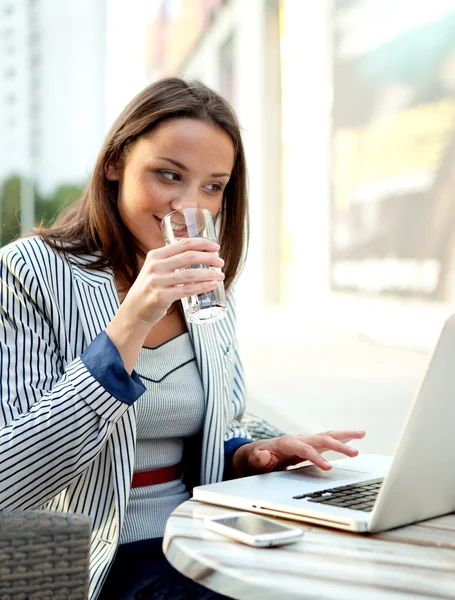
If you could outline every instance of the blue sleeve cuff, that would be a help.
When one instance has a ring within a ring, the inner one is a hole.
[[[228,480],[233,478],[233,456],[236,450],[241,446],[248,443],[251,443],[253,440],[249,438],[233,438],[229,440],[224,442],[224,448],[225,464],[224,469],[223,480]]]
[[[125,370],[123,361],[116,347],[109,338],[107,334],[103,331],[96,337],[86,349],[81,356],[81,360],[92,375],[104,388],[116,398],[122,402],[131,405],[147,390],[134,369],[131,375]]]

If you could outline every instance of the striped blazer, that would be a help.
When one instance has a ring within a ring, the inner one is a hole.
[[[90,558],[90,599],[94,600],[99,593],[116,549],[128,499],[134,464],[136,431],[136,409],[116,398],[93,377],[79,357],[87,346],[107,326],[120,305],[112,270],[93,270],[86,268],[94,257],[69,257],[48,247],[41,238],[36,236],[18,241],[0,250],[0,360],[1,380],[0,427],[0,510],[23,509],[48,509],[90,515],[93,525]],[[248,437],[248,433],[240,428],[239,420],[244,410],[244,380],[235,337],[235,313],[232,298],[228,298],[228,317],[210,325],[188,327],[193,343],[205,395],[205,417],[202,434],[200,481],[206,483],[222,480],[224,465],[224,442],[235,437]]]

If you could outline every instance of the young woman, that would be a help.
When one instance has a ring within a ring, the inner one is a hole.
[[[310,436],[286,436],[254,443],[239,423],[244,409],[244,381],[236,343],[232,286],[244,256],[247,211],[245,158],[238,124],[232,109],[221,97],[203,85],[171,77],[148,86],[126,108],[110,130],[83,198],[62,214],[55,224],[0,250],[0,354],[1,376],[0,448],[2,475],[0,482],[0,509],[47,509],[89,514],[93,523],[90,575],[90,599],[135,598],[218,597],[174,572],[161,553],[161,539],[167,517],[188,496],[191,486],[268,470],[307,459],[323,469],[331,468],[319,454],[328,448],[354,457],[358,452],[345,443],[365,434],[361,431],[334,432]],[[221,259],[215,254],[219,247],[206,239],[191,239],[165,248],[159,222],[171,211],[188,205],[209,209],[219,222]],[[228,297],[228,317],[210,325],[192,326],[183,319],[179,299],[212,290],[223,279]],[[195,264],[223,267],[223,275],[214,269],[184,269]]]

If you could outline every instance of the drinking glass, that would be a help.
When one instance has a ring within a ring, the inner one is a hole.
[[[212,214],[209,210],[192,207],[176,210],[163,218],[161,225],[165,243],[167,245],[178,242],[185,238],[204,237],[218,244],[214,220]],[[226,313],[226,300],[223,282],[219,282],[214,290],[203,294],[190,296],[181,300],[186,319],[190,322],[196,324],[212,323],[224,317]],[[188,268],[200,268],[222,270],[215,267],[197,264]]]

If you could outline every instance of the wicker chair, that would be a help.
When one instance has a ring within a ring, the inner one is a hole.
[[[267,421],[250,413],[246,412],[243,416],[241,422],[242,427],[245,427],[249,432],[253,440],[268,439],[281,436],[284,433]]]
[[[90,518],[80,515],[42,511],[12,511],[0,513],[0,600],[84,600],[88,599],[89,548],[91,529]],[[244,413],[241,424],[248,429],[253,439],[267,439],[283,434],[276,427],[250,413]]]
[[[0,600],[86,600],[88,596],[88,568],[91,522],[89,518],[81,515],[75,515],[45,511],[13,511],[0,513]]]

